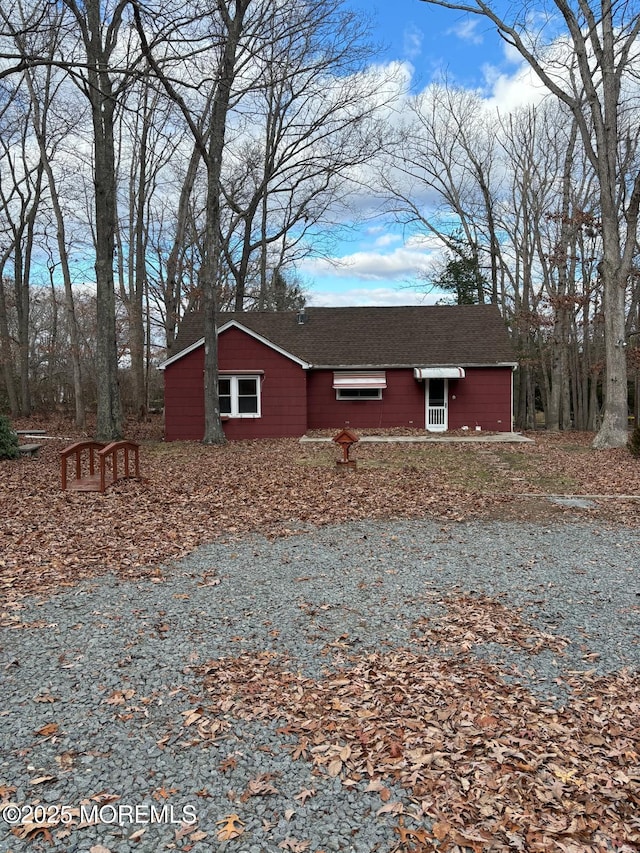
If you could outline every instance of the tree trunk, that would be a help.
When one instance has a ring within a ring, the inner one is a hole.
[[[71,276],[65,233],[65,222],[57,189],[57,185],[46,145],[46,117],[45,112],[49,103],[48,95],[43,105],[36,92],[31,74],[27,74],[26,79],[32,103],[34,127],[39,145],[41,161],[46,174],[52,208],[55,216],[57,249],[63,277],[68,331],[71,345],[70,352],[74,390],[75,422],[77,427],[84,430],[86,423],[86,419],[80,359],[80,338],[75,310]]]
[[[143,300],[146,284],[146,268],[145,211],[147,188],[146,166],[150,115],[147,108],[147,94],[145,90],[142,136],[140,142],[137,202],[134,206],[135,210],[135,261],[133,285],[130,289],[128,301],[129,323],[129,346],[131,362],[133,401],[136,418],[141,421],[145,419],[147,414],[147,400],[145,364],[145,340],[143,306]]]
[[[179,199],[176,223],[176,231],[167,261],[167,278],[164,296],[164,316],[167,356],[170,356],[175,342],[176,330],[181,314],[182,282],[182,265],[181,260],[185,250],[185,240],[189,211],[189,204],[202,154],[197,143],[193,149],[182,186]]]
[[[231,96],[231,90],[236,71],[237,53],[245,15],[251,0],[235,0],[235,13],[232,18],[221,0],[219,6],[227,30],[218,83],[212,109],[207,160],[207,213],[203,291],[205,329],[204,334],[205,361],[204,370],[204,405],[205,425],[203,443],[208,444],[225,443],[225,437],[221,422],[218,388],[217,315],[217,290],[221,251],[220,240],[220,184],[227,118]]]
[[[97,330],[96,343],[97,412],[96,437],[98,441],[112,441],[122,437],[122,416],[118,376],[115,312],[114,272],[113,268],[116,220],[115,189],[115,164],[112,120],[114,107],[96,91],[92,102],[95,134],[95,153],[94,176],[95,187],[96,237]]]
[[[2,366],[3,377],[11,415],[16,418],[19,414],[19,405],[15,382],[15,367],[13,359],[11,338],[9,330],[5,288],[5,280],[2,274],[4,263],[0,267],[0,359]]]
[[[92,114],[94,137],[95,233],[97,306],[96,365],[97,397],[96,438],[100,441],[111,441],[122,438],[122,413],[119,387],[115,311],[114,253],[117,211],[116,204],[116,173],[113,116],[115,108],[114,95],[108,71],[109,64],[102,45],[102,25],[99,0],[91,0],[86,5],[89,31],[91,36],[85,43],[88,61],[89,93]]]
[[[62,0],[74,17],[80,31],[86,57],[86,79],[81,80],[81,87],[90,104],[93,130],[95,235],[96,312],[97,316],[95,369],[96,373],[97,408],[96,437],[103,442],[122,438],[122,414],[118,374],[118,356],[116,334],[114,263],[117,210],[114,123],[116,96],[111,78],[112,68],[111,59],[118,46],[118,36],[126,3],[122,0],[109,10],[108,20],[102,17],[103,8],[100,0],[86,0],[82,3],[72,0]]]
[[[605,337],[605,368],[603,390],[605,405],[603,422],[592,445],[598,449],[625,446],[628,440],[628,399],[625,326],[625,299],[627,279],[626,274],[613,264],[605,249],[605,258],[602,263],[604,283],[603,292],[603,306]]]

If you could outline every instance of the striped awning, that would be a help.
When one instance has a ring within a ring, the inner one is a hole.
[[[383,389],[387,387],[385,371],[334,371],[333,382],[333,388],[338,389],[349,389],[362,388]]]
[[[421,380],[430,379],[456,379],[465,378],[465,368],[452,366],[453,367],[440,367],[418,368],[414,368],[414,377]]]

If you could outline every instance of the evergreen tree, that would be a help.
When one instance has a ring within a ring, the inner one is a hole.
[[[12,459],[17,458],[19,454],[18,447],[18,439],[17,435],[13,430],[7,417],[0,415],[0,459]]]
[[[477,252],[458,238],[454,238],[453,249],[448,255],[448,259],[439,275],[431,281],[433,286],[454,296],[456,304],[463,305],[483,303],[485,290],[489,287],[489,283],[480,266]]]

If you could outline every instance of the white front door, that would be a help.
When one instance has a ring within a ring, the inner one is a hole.
[[[448,380],[430,378],[425,383],[426,413],[426,429],[429,431],[446,431],[448,428]]]

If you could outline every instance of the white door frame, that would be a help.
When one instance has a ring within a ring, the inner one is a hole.
[[[433,432],[443,432],[448,430],[448,379],[436,380],[428,378],[425,382],[425,430]],[[430,406],[430,383],[434,381],[443,381],[443,401],[444,405]]]

